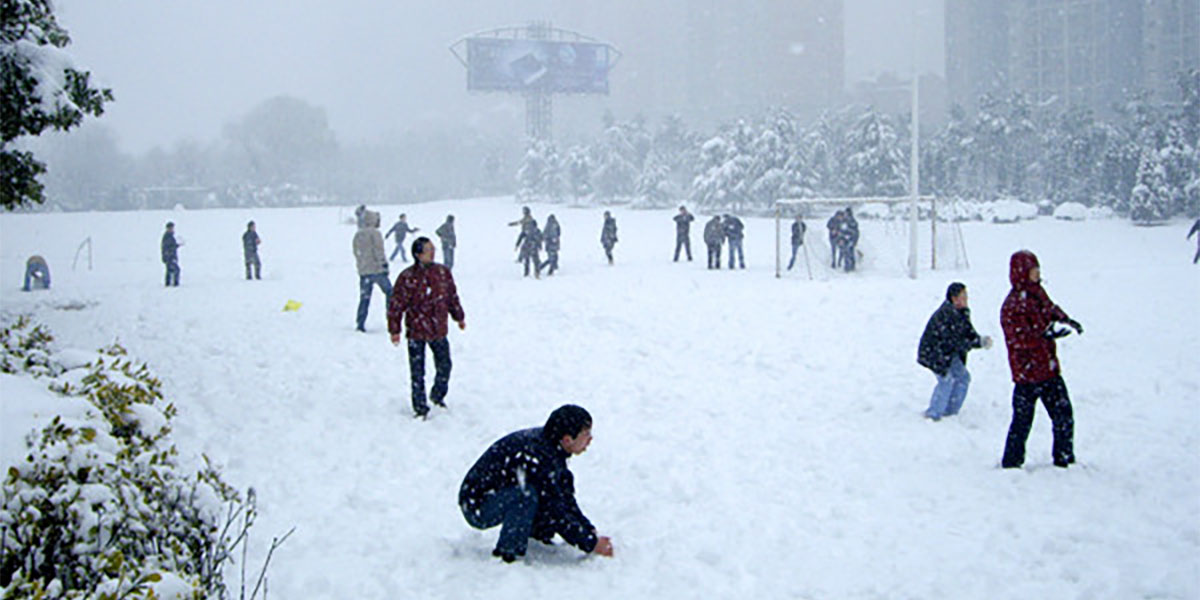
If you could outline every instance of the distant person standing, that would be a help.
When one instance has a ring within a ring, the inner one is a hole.
[[[842,262],[846,273],[855,270],[857,257],[856,252],[856,247],[859,237],[859,228],[857,220],[853,216],[851,207],[847,207],[843,212],[838,225],[838,244]]]
[[[465,330],[465,314],[460,303],[453,277],[449,268],[434,262],[435,246],[427,237],[419,237],[414,241],[411,250],[416,262],[401,272],[392,291],[388,307],[388,327],[393,345],[399,345],[402,327],[406,330],[410,373],[412,406],[416,417],[423,418],[429,413],[424,383],[425,371],[425,346],[429,346],[435,361],[435,379],[429,395],[435,405],[444,407],[452,365],[448,340],[448,317],[454,318],[461,330]]]
[[[707,268],[719,270],[721,259],[721,248],[723,243],[724,235],[723,227],[719,216],[715,215],[705,224],[703,237],[707,247],[708,257],[708,263]]]
[[[924,416],[934,421],[957,414],[961,408],[968,390],[971,378],[965,366],[968,351],[977,348],[991,348],[992,338],[979,336],[971,323],[966,285],[955,281],[948,286],[945,300],[929,319],[920,340],[917,359],[919,364],[931,370],[938,379]]]
[[[844,217],[843,212],[840,210],[833,214],[827,222],[828,235],[831,252],[831,268],[836,269],[841,266],[840,237],[841,223]]]
[[[673,218],[676,225],[676,245],[674,255],[674,262],[678,262],[681,248],[686,249],[687,261],[693,261],[690,245],[690,225],[696,218],[688,212],[685,206],[680,206],[678,215]]]
[[[353,239],[352,247],[360,280],[360,295],[356,320],[356,331],[365,332],[365,325],[374,286],[378,286],[386,299],[391,295],[392,289],[383,238],[379,230],[380,216],[378,212],[367,210],[363,216],[362,223]]]
[[[23,291],[27,292],[36,289],[49,289],[51,282],[50,271],[47,263],[43,257],[39,255],[32,255],[27,261],[26,269],[24,278]]]
[[[797,252],[803,244],[806,231],[806,226],[801,215],[797,215],[794,220],[791,226],[791,257],[787,269],[791,270],[795,263]]]
[[[548,268],[548,275],[553,275],[558,268],[558,256],[560,248],[560,241],[561,231],[560,226],[554,214],[550,214],[547,218],[546,224],[542,234],[544,246],[547,254],[547,260],[542,264],[542,268]]]
[[[242,237],[246,275],[247,280],[251,280],[251,270],[253,267],[253,279],[260,280],[261,265],[258,253],[258,245],[262,242],[256,232],[256,226],[253,220],[247,223],[247,228]]]
[[[611,266],[614,262],[613,253],[613,249],[618,240],[617,233],[617,226],[616,221],[609,211],[604,211],[604,221],[600,240],[608,261]]]
[[[735,264],[735,252],[741,269],[745,269],[743,245],[744,233],[744,225],[739,218],[731,214],[725,214],[723,224],[723,230],[729,245],[729,268],[734,270]]]
[[[178,255],[177,251],[181,243],[177,242],[174,232],[174,222],[168,222],[164,233],[161,240],[161,253],[162,261],[166,267],[165,282],[165,286],[170,287],[175,287],[179,286],[180,268],[178,264]]]
[[[407,262],[408,258],[404,250],[404,242],[408,233],[417,232],[419,228],[409,227],[406,218],[406,214],[401,213],[397,221],[384,235],[385,239],[394,235],[396,246],[389,258],[393,262],[397,253],[401,255],[403,261]]]
[[[533,220],[531,209],[527,206],[522,206],[522,216],[517,220],[507,223],[508,226],[518,226],[520,229],[514,248],[518,250],[521,246],[522,236],[524,234],[527,223]],[[516,262],[522,262],[518,251],[518,257]]]
[[[1189,239],[1200,231],[1200,219],[1197,219],[1187,235],[1187,239]],[[1200,260],[1200,234],[1197,237],[1197,250],[1192,263],[1195,264]]]
[[[1031,428],[1037,401],[1041,400],[1051,418],[1053,437],[1052,458],[1055,466],[1065,468],[1075,461],[1073,446],[1073,411],[1057,357],[1055,340],[1068,334],[1070,330],[1054,328],[1055,323],[1065,323],[1081,335],[1084,328],[1051,300],[1041,284],[1040,267],[1036,256],[1027,249],[1013,253],[1010,262],[1010,280],[1012,287],[1001,308],[1001,324],[1004,332],[1014,387],[1012,402],[1013,412],[1002,461],[1002,468],[1020,468],[1024,462],[1026,441]]]
[[[519,251],[518,260],[524,264],[524,277],[529,277],[532,268],[535,278],[540,278],[541,263],[539,254],[542,240],[542,234],[535,219],[531,217],[522,219],[521,224],[522,229],[516,244]]]
[[[456,238],[454,222],[454,217],[452,214],[447,216],[443,224],[434,231],[439,238],[443,251],[444,256],[443,263],[447,269],[452,269],[454,264],[454,255],[456,244]]]

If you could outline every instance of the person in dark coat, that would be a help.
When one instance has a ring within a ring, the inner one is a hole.
[[[724,233],[720,217],[715,215],[705,224],[704,235],[704,240],[706,244],[708,253],[708,264],[706,268],[720,270],[720,260],[721,248],[724,238]]]
[[[509,564],[526,553],[529,537],[550,545],[556,534],[584,552],[611,557],[613,548],[611,539],[598,533],[576,502],[573,475],[567,466],[567,457],[584,453],[591,441],[592,417],[583,407],[567,404],[553,411],[543,426],[516,431],[493,443],[468,471],[459,490],[459,507],[467,523],[477,529],[486,529],[500,525],[501,531],[493,554]]]
[[[51,284],[50,270],[46,261],[41,255],[31,255],[27,261],[23,287],[22,290],[27,292],[36,289],[49,289]]]
[[[507,223],[508,226],[516,226],[520,228],[517,240],[513,249],[519,250],[522,239],[521,234],[523,234],[527,223],[533,220],[531,209],[527,206],[522,206],[522,216],[517,220]],[[519,252],[518,253],[517,263],[522,263]]]
[[[678,263],[681,248],[686,249],[687,261],[693,261],[692,254],[690,247],[690,225],[694,221],[695,217],[687,211],[686,206],[680,206],[678,215],[673,218],[676,224],[676,245],[674,253],[674,261]]]
[[[173,286],[175,287],[179,286],[180,269],[178,263],[178,256],[177,249],[181,244],[176,240],[174,232],[174,222],[168,222],[164,233],[161,240],[161,258],[166,268],[165,281],[165,286],[169,287]]]
[[[723,231],[728,242],[729,254],[729,268],[734,270],[735,264],[735,252],[741,269],[745,269],[743,246],[744,232],[744,225],[739,218],[730,214],[725,214],[723,221]]]
[[[411,383],[412,406],[416,417],[424,418],[429,412],[424,384],[425,368],[425,349],[428,344],[434,356],[436,370],[434,383],[428,395],[435,405],[444,407],[452,365],[448,340],[448,317],[455,319],[461,331],[466,329],[465,317],[449,267],[434,262],[435,246],[429,238],[419,237],[413,243],[411,250],[415,263],[401,272],[392,288],[387,311],[388,327],[393,345],[399,345],[402,326],[406,331]]]
[[[844,217],[843,211],[838,210],[827,222],[827,226],[832,259],[830,267],[835,269],[840,266],[842,257],[840,253],[839,240],[839,233],[841,229],[841,223]]]
[[[958,281],[948,285],[945,300],[928,321],[920,340],[917,360],[919,364],[931,370],[938,379],[924,416],[936,422],[943,417],[957,414],[961,408],[968,390],[971,377],[965,366],[968,351],[977,348],[991,348],[992,338],[978,336],[971,322],[966,286]]]
[[[542,240],[542,234],[535,218],[530,217],[521,221],[522,230],[517,239],[516,245],[519,250],[519,260],[524,264],[524,276],[528,277],[532,268],[535,278],[540,278],[541,263],[539,254]]]
[[[609,264],[612,265],[614,260],[612,251],[618,240],[617,233],[617,226],[615,218],[611,216],[610,211],[604,211],[604,223],[600,240],[605,252]]]
[[[1194,235],[1200,232],[1200,219],[1197,219],[1191,228],[1186,239],[1190,239]],[[1192,263],[1195,264],[1200,260],[1200,234],[1197,237],[1197,250]]]
[[[247,228],[242,237],[246,275],[246,279],[250,281],[253,267],[253,279],[261,280],[261,263],[258,254],[258,245],[262,242],[256,232],[256,227],[253,220],[247,223]]]
[[[553,275],[558,268],[558,256],[560,248],[560,244],[561,228],[554,214],[550,214],[547,218],[546,225],[542,232],[543,241],[547,256],[546,261],[542,263],[541,268],[548,268],[548,275]]]
[[[400,254],[403,261],[407,262],[408,258],[405,253],[404,248],[404,244],[407,234],[419,231],[420,228],[410,227],[407,222],[405,213],[401,213],[397,222],[383,235],[386,238],[394,235],[396,246],[392,253],[389,257],[389,261],[394,261],[396,255]]]
[[[1010,280],[1012,287],[1001,308],[1001,324],[1004,331],[1014,388],[1012,401],[1013,415],[1007,437],[1002,463],[1003,468],[1020,468],[1024,462],[1026,441],[1032,424],[1036,402],[1040,399],[1052,420],[1053,440],[1052,456],[1054,465],[1065,468],[1075,461],[1073,449],[1073,411],[1057,357],[1055,340],[1068,334],[1069,330],[1056,328],[1055,323],[1065,323],[1081,335],[1083,327],[1052,301],[1041,284],[1039,263],[1035,255],[1026,249],[1013,254],[1010,261]]]
[[[448,215],[444,223],[435,230],[436,235],[438,236],[441,244],[444,256],[443,263],[448,269],[452,269],[454,264],[454,254],[456,246],[456,238],[453,215]]]
[[[787,269],[791,270],[794,266],[798,250],[803,245],[804,237],[806,230],[806,226],[801,215],[797,215],[791,226],[791,257]]]
[[[847,207],[843,212],[838,225],[838,242],[840,257],[846,273],[852,271],[856,268],[856,245],[859,238],[859,228],[857,220],[853,216],[851,207]]]

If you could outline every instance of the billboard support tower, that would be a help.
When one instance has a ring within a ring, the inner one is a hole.
[[[532,139],[547,140],[552,136],[553,94],[609,94],[608,73],[620,59],[620,53],[612,46],[576,32],[553,27],[547,22],[532,22],[525,26],[504,27],[477,33],[459,39],[448,48],[466,69],[468,91],[487,92],[518,92],[524,96],[526,107],[525,123],[526,135]]]

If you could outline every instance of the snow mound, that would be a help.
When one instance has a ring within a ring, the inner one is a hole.
[[[1036,205],[1013,199],[1002,199],[985,204],[982,209],[981,214],[984,221],[996,223],[1015,223],[1020,221],[1033,219],[1038,216],[1038,209]]]
[[[1053,215],[1055,219],[1071,221],[1082,221],[1088,219],[1088,208],[1081,204],[1076,202],[1064,202],[1054,210]]]

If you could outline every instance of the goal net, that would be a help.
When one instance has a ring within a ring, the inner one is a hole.
[[[787,198],[775,201],[776,235],[776,275],[827,279],[837,272],[845,272],[846,263],[834,256],[842,246],[834,240],[828,225],[836,225],[835,215],[848,208],[858,226],[858,238],[853,248],[852,271],[916,277],[920,271],[969,268],[965,245],[955,203],[935,196],[920,196],[914,204],[912,197]],[[791,223],[799,215],[806,225],[805,241],[798,251],[795,261],[791,260]]]

